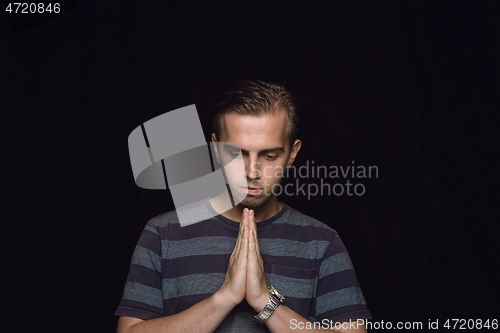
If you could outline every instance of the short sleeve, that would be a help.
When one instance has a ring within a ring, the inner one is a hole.
[[[149,222],[145,227],[135,248],[130,267],[121,302],[115,313],[116,316],[128,316],[146,320],[163,316],[162,280],[161,277],[161,240],[158,230]]]
[[[321,321],[325,319],[333,321],[335,323],[347,322],[351,320],[364,319],[371,319],[371,316],[367,308],[366,303],[358,282],[356,276],[352,263],[344,245],[339,236],[336,234],[330,243],[321,262],[319,274],[314,307],[315,311],[315,321]]]

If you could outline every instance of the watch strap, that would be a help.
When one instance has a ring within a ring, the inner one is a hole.
[[[258,321],[259,323],[263,323],[271,316],[274,311],[279,305],[284,303],[285,299],[274,287],[268,285],[268,289],[271,295],[269,300],[265,307],[261,310],[258,314],[254,315],[254,319]]]
[[[269,318],[276,308],[280,305],[280,301],[279,300],[276,296],[272,295],[271,295],[269,300],[265,307],[256,315],[254,317],[259,323],[263,323]]]

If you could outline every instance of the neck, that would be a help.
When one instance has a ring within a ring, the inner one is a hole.
[[[227,194],[222,194],[209,200],[213,208],[220,214],[225,217],[234,221],[240,222],[244,207],[241,204],[234,206],[230,210],[222,211],[221,207],[227,207],[228,203],[227,200],[230,200]],[[264,220],[270,218],[280,212],[283,206],[284,205],[277,200],[276,196],[272,195],[263,204],[259,206],[254,208],[249,208],[254,210],[255,222],[257,223]]]

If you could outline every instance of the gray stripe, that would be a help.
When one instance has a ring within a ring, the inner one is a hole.
[[[283,223],[306,227],[309,226],[320,227],[325,229],[332,230],[329,226],[311,217],[302,214],[297,212],[293,212],[289,210],[279,219],[274,222],[275,224],[279,224]]]
[[[157,229],[155,227],[151,226],[148,224],[147,223],[144,229],[152,232],[157,235],[159,234]]]
[[[326,250],[330,243],[329,241],[323,241],[315,240],[308,242],[301,242],[292,240],[280,239],[265,239],[259,239],[259,246],[261,253],[276,256],[288,256],[309,259],[317,259],[322,258]]]
[[[293,297],[298,298],[302,298],[311,299],[313,295],[314,285],[315,279],[306,279],[292,278],[273,274],[269,274],[271,283],[271,285],[277,289],[281,293],[285,296]]]
[[[353,269],[351,261],[347,252],[341,252],[323,261],[322,261],[320,269],[319,278],[322,278],[328,275],[342,271],[346,270]]]
[[[206,236],[192,239],[177,241],[170,241],[162,240],[162,248],[167,252],[162,254],[168,259],[199,255],[207,255],[230,254],[234,249],[236,239],[231,237],[213,236]],[[301,242],[292,240],[280,239],[268,239],[264,238],[259,240],[259,245],[261,253],[276,256],[289,256],[310,259],[317,259],[322,258],[330,242],[314,240],[309,242]],[[294,248],[294,252],[289,250]]]
[[[327,311],[345,306],[357,304],[366,304],[360,288],[358,287],[350,287],[328,293],[324,295],[320,296],[316,298],[316,311],[317,315],[321,314]]]
[[[135,301],[143,303],[162,309],[163,307],[161,294],[161,290],[147,286],[137,283],[127,281],[125,287],[123,298],[124,299]]]
[[[137,246],[134,252],[132,259],[132,263],[135,264],[152,269],[156,271],[161,272],[161,257],[152,251],[141,246]]]
[[[211,273],[207,274],[194,274],[166,279],[162,279],[163,295],[163,299],[167,299],[182,296],[202,294],[211,294],[217,291],[221,286],[226,274],[224,273]]]
[[[162,240],[162,248],[167,249],[163,255],[168,259],[173,259],[183,257],[199,255],[204,255],[227,254],[232,252],[236,243],[236,239],[231,237],[215,236],[207,236],[190,239],[177,241],[170,241]]]

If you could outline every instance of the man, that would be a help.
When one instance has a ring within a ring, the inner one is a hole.
[[[192,211],[208,211],[215,217],[181,228],[175,211],[154,218],[148,222],[135,250],[122,301],[115,314],[119,316],[118,333],[151,332],[286,332],[331,330],[341,332],[367,332],[359,320],[371,318],[366,306],[347,252],[336,232],[324,224],[300,213],[279,201],[274,193],[282,178],[284,169],[292,165],[301,147],[301,141],[295,138],[297,118],[292,96],[281,86],[261,81],[242,81],[222,95],[215,107],[214,133],[212,134],[217,160],[223,165],[232,198],[222,195],[183,208]],[[230,166],[232,160],[243,161],[244,171]],[[240,203],[224,211],[228,200]]]

